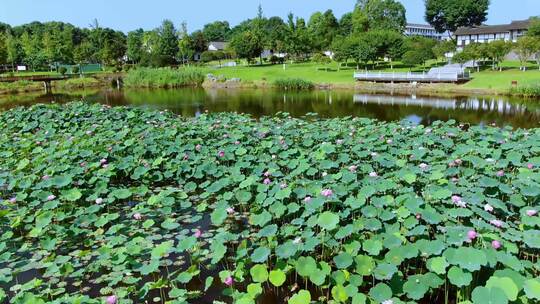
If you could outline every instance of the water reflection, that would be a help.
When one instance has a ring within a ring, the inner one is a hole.
[[[500,126],[507,125],[524,128],[537,127],[540,122],[540,104],[536,101],[527,101],[498,96],[486,97],[437,97],[359,94],[352,91],[285,92],[267,89],[203,89],[188,88],[175,90],[102,90],[71,92],[61,92],[45,95],[25,95],[0,97],[0,104],[5,108],[36,103],[57,102],[61,103],[77,100],[82,100],[113,105],[132,105],[163,110],[168,109],[183,116],[197,116],[206,111],[213,112],[232,112],[245,113],[258,117],[283,112],[287,112],[296,117],[301,117],[309,113],[316,113],[321,117],[329,118],[351,116],[374,118],[385,121],[407,120],[416,123],[428,125],[438,120],[453,120],[474,124],[488,124],[495,123]]]

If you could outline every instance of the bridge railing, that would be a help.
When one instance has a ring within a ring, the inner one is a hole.
[[[456,82],[462,80],[468,79],[468,75],[463,73],[453,72],[446,72],[424,73],[402,72],[371,72],[367,71],[365,72],[355,72],[353,77],[359,80],[382,81],[404,81],[431,82]]]

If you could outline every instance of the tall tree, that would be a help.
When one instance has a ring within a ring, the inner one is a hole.
[[[495,70],[496,66],[501,62],[502,62],[506,55],[511,51],[513,47],[513,43],[502,40],[496,40],[486,45],[486,49],[487,55],[492,61],[492,69]],[[499,70],[502,71],[502,67],[499,67]]]
[[[322,51],[327,50],[330,46],[334,37],[338,33],[339,29],[339,25],[338,21],[331,10],[327,10],[325,13],[317,12],[312,15],[308,23],[308,28],[311,35],[315,38],[313,41],[313,46],[316,51]]]
[[[535,18],[531,18],[530,23],[527,34],[528,36],[539,37],[540,39],[540,17],[533,17]]]
[[[231,41],[231,46],[234,50],[238,57],[246,59],[250,62],[255,58],[260,56],[263,50],[263,41],[260,40],[260,36],[255,34],[251,31],[244,31],[246,32],[239,33],[234,36]]]
[[[351,34],[353,29],[353,14],[354,13],[350,12],[345,14],[339,19],[339,34],[343,36],[347,36]]]
[[[227,41],[229,37],[229,34],[231,30],[230,27],[229,22],[225,21],[216,21],[205,25],[204,24],[203,33],[205,37],[208,41]]]
[[[14,72],[15,68],[15,64],[19,63],[22,57],[22,49],[19,40],[13,35],[10,32],[6,32],[5,40],[6,50],[6,56],[7,63],[11,64],[12,65],[12,69]]]
[[[143,53],[144,51],[143,47],[144,29],[137,29],[137,30],[129,32],[127,36],[127,49],[126,53],[128,60],[134,63],[139,63],[144,55]]]
[[[524,71],[527,69],[526,64],[533,56],[536,52],[538,48],[538,41],[535,37],[527,36],[522,36],[516,44],[515,50],[518,56],[521,65],[520,69]]]
[[[7,62],[7,50],[6,39],[6,35],[3,33],[5,32],[0,32],[0,64],[6,64]]]
[[[401,3],[396,0],[359,0],[357,3],[357,8],[364,12],[370,29],[378,29],[393,30],[401,32],[405,29],[406,23],[406,9]]]
[[[161,26],[158,30],[159,36],[159,40],[158,47],[156,53],[163,57],[164,60],[168,63],[175,63],[175,57],[179,51],[178,46],[178,39],[177,32],[174,25],[172,21],[168,20],[164,20]]]
[[[490,0],[425,0],[425,20],[432,25],[440,34],[448,31],[455,32],[460,27],[478,26],[487,20],[487,15],[490,3]]]
[[[178,47],[179,49],[178,56],[183,64],[187,64],[186,63],[193,59],[194,53],[195,55],[194,43],[190,35],[188,33],[187,24],[184,20],[181,25],[179,33],[179,38]]]

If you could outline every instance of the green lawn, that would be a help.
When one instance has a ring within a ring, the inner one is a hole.
[[[517,69],[512,69],[510,70],[505,70],[501,72],[497,71],[487,70],[472,74],[473,80],[463,85],[463,87],[476,89],[477,88],[483,89],[504,90],[508,89],[512,86],[512,81],[517,81],[519,86],[540,85],[540,71],[536,69],[534,70],[529,70],[524,72]]]
[[[327,65],[312,63],[299,63],[297,64],[286,64],[284,69],[282,65],[246,66],[229,67],[218,69],[213,69],[209,71],[216,75],[221,75],[227,78],[239,78],[245,81],[262,82],[260,81],[272,82],[278,79],[289,78],[300,78],[321,84],[354,84],[353,80],[354,66],[338,69],[338,63],[332,63]],[[531,85],[540,83],[540,72],[537,67],[531,64],[529,66],[529,70],[525,72],[519,71],[519,62],[510,61],[502,63],[504,69],[502,72],[496,71],[486,68],[479,72],[472,73],[473,79],[469,82],[460,86],[465,88],[476,89],[482,89],[505,90],[511,87],[512,81],[517,80],[519,85]],[[410,69],[397,63],[393,71],[409,71]],[[378,70],[385,71],[392,71],[387,63],[379,65]],[[414,71],[420,71],[422,67],[417,67]],[[329,67],[329,71],[322,70]],[[434,65],[435,61],[429,64]]]

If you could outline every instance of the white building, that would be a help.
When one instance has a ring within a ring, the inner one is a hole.
[[[450,39],[451,35],[449,34],[442,33],[438,33],[435,29],[435,28],[430,25],[422,24],[418,24],[408,23],[405,30],[404,34],[407,36],[420,36],[433,39],[440,40],[446,40]]]
[[[209,43],[208,47],[208,51],[223,51],[227,48],[228,44],[227,42],[225,42],[213,41]]]
[[[462,48],[467,45],[474,42],[481,43],[488,43],[497,40],[501,40],[515,42],[526,33],[530,23],[530,19],[527,20],[513,21],[509,24],[497,25],[484,25],[476,27],[459,28],[455,34],[458,48]]]

